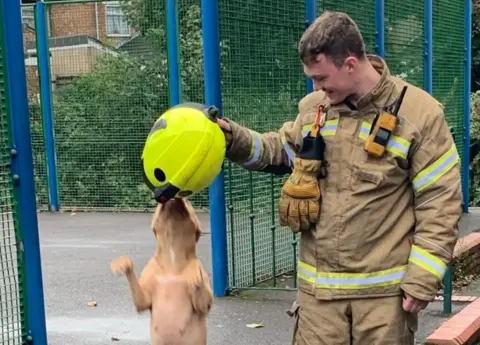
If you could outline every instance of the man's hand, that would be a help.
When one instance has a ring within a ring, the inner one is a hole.
[[[222,119],[218,118],[217,117],[216,121],[220,127],[224,130],[228,132],[232,130],[231,129],[230,124],[226,121]]]
[[[221,128],[225,135],[227,151],[229,149],[232,143],[232,136],[231,127],[229,123],[223,119],[217,118],[216,121],[220,128]]]
[[[403,307],[404,311],[408,312],[417,313],[421,310],[425,309],[429,302],[427,301],[417,299],[413,297],[406,293],[403,299]]]

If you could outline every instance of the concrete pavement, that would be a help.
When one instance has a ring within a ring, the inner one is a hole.
[[[154,250],[155,244],[150,227],[151,214],[143,213],[78,213],[74,215],[67,213],[52,214],[40,213],[39,218],[49,345],[82,345],[113,344],[147,345],[149,333],[149,314],[138,315],[134,309],[125,277],[112,276],[109,267],[111,260],[118,255],[131,255],[135,262],[137,275]],[[249,344],[270,345],[286,345],[290,343],[293,321],[284,313],[296,296],[294,292],[249,292],[246,296],[216,299],[209,320],[209,345]],[[422,313],[417,338],[420,343],[449,316],[442,315],[442,302],[434,302]],[[208,214],[199,214],[207,234],[200,239],[199,254],[207,269],[211,273],[210,245]],[[462,235],[480,227],[480,211],[476,210],[462,219]],[[264,328],[247,328],[246,323],[264,323]],[[453,312],[459,311],[464,305],[455,304]],[[97,307],[88,307],[90,301],[96,301]]]

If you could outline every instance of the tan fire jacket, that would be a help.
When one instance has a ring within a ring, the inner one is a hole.
[[[286,122],[278,131],[260,134],[228,119],[232,127],[232,143],[227,153],[229,159],[249,170],[272,172],[285,170],[291,166],[294,157],[315,117],[317,106],[321,104],[327,105],[327,120],[321,131],[326,144],[325,158],[328,172],[327,179],[320,179],[322,199],[320,220],[314,228],[301,234],[298,267],[299,289],[322,299],[331,299],[396,295],[404,291],[417,298],[430,301],[434,299],[453,251],[458,235],[457,225],[462,213],[462,202],[459,157],[440,104],[426,92],[391,75],[383,59],[376,56],[368,57],[382,77],[376,88],[357,103],[356,109],[346,104],[330,106],[321,90],[305,96],[299,103],[299,113],[295,121]],[[390,104],[396,99],[405,83],[409,86],[399,113],[399,123],[390,140],[385,154],[380,158],[369,156],[364,150],[364,144],[377,110]]]

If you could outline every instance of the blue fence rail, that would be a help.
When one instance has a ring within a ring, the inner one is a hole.
[[[35,7],[35,23],[37,40],[38,64],[38,70],[40,85],[41,104],[46,153],[49,200],[49,211],[59,211],[59,198],[57,174],[57,167],[55,147],[52,99],[52,84],[50,70],[50,57],[48,39],[47,19],[46,14],[47,10],[44,1],[39,1]]]
[[[213,280],[213,285],[214,295],[219,296],[226,296],[228,287],[228,264],[226,211],[224,183],[224,173],[223,169],[209,188],[210,206],[212,258],[213,275],[217,276]],[[222,117],[222,94],[221,89],[220,46],[218,8],[218,0],[204,0],[201,4],[203,39],[204,62],[205,102],[209,105],[215,105],[219,110],[219,116]]]
[[[471,112],[470,93],[471,95],[471,81],[472,49],[472,0],[465,0],[465,41],[464,43],[465,47],[464,70],[464,127],[463,125],[464,154],[462,163],[463,165],[463,186],[462,186],[464,202],[464,212],[468,214],[468,209],[470,190],[469,191],[470,157],[470,134]]]

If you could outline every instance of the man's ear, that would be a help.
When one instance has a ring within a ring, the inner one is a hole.
[[[350,56],[346,58],[344,64],[347,69],[348,72],[352,72],[357,66],[358,62],[358,60],[357,58],[353,56]]]

